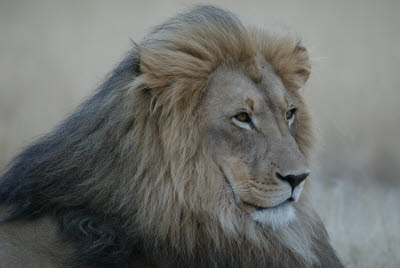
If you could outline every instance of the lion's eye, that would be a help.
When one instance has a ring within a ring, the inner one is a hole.
[[[235,116],[236,119],[242,122],[251,122],[250,116],[247,113],[243,112]]]
[[[290,125],[292,123],[295,117],[296,108],[294,108],[286,112],[286,119]]]
[[[251,119],[250,115],[248,113],[244,112],[242,112],[233,117],[232,120],[233,123],[240,127],[245,128],[250,130],[255,128],[255,126]]]
[[[288,111],[286,113],[286,119],[288,120],[292,118],[294,114],[292,110]]]

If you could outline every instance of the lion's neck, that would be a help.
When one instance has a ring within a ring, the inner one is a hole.
[[[277,267],[310,267],[314,266],[331,267],[341,267],[340,262],[329,243],[326,232],[321,222],[312,210],[307,211],[299,211],[297,221],[284,228],[274,230],[264,229],[244,217],[235,224],[234,229],[229,230],[217,220],[197,214],[193,218],[193,222],[188,223],[191,219],[185,218],[184,226],[171,226],[167,229],[174,234],[163,236],[159,236],[156,231],[143,234],[140,255],[135,255],[131,260],[137,262],[139,257],[142,263],[161,266],[180,267],[264,267],[268,266]],[[234,231],[238,226],[243,229]]]

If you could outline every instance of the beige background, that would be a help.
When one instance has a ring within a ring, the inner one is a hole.
[[[288,26],[303,36],[313,59],[313,73],[304,91],[313,113],[319,138],[313,172],[314,182],[315,204],[326,224],[334,245],[347,267],[400,267],[400,261],[400,90],[400,1],[261,1],[222,1],[208,2],[230,9],[250,21],[270,25],[278,23]],[[13,156],[37,137],[47,132],[66,116],[101,83],[106,73],[110,71],[130,48],[132,39],[138,42],[150,28],[179,11],[190,6],[198,1],[37,1],[0,0],[0,170],[4,169]]]

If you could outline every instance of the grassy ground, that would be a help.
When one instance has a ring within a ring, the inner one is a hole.
[[[400,218],[398,206],[400,202],[400,194],[398,188],[382,187],[372,180],[367,178],[360,184],[346,178],[334,178],[337,180],[331,184],[330,182],[318,183],[314,188],[314,196],[316,208],[326,225],[334,247],[343,261],[346,267],[399,267],[400,261],[400,234],[399,230]]]

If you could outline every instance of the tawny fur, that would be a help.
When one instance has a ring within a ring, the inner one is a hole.
[[[220,195],[227,188],[220,171],[212,161],[202,138],[204,134],[204,118],[198,107],[218,66],[239,66],[254,82],[262,78],[256,61],[257,57],[263,57],[273,66],[287,88],[305,105],[298,90],[307,80],[311,70],[307,53],[296,37],[271,32],[263,28],[246,25],[230,12],[211,7],[199,7],[189,12],[179,15],[158,27],[141,43],[135,47],[130,59],[139,61],[138,73],[122,74],[117,70],[97,95],[61,126],[32,147],[47,144],[52,148],[50,153],[34,149],[17,158],[2,180],[2,199],[5,204],[17,206],[12,218],[35,218],[45,214],[58,218],[77,208],[94,215],[100,226],[106,225],[100,219],[105,218],[129,237],[132,248],[128,249],[132,264],[139,257],[149,264],[190,267],[263,267],[270,265],[277,267],[336,267],[340,263],[329,243],[327,234],[320,220],[308,202],[308,188],[295,206],[297,218],[286,227],[274,230],[260,226],[233,204],[229,195]],[[305,112],[300,120],[296,141],[302,153],[308,157],[313,143],[310,116]],[[31,173],[35,173],[35,165],[46,171],[26,183],[22,178],[19,187],[12,181],[27,159],[39,154],[26,169]]]

